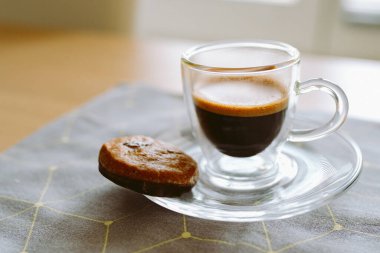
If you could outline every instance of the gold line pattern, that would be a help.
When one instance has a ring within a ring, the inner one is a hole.
[[[333,222],[334,226],[337,224],[335,216],[332,211],[331,207],[329,205],[325,206],[327,207],[329,214]]]
[[[183,215],[183,232],[187,232],[187,224],[186,217],[187,216]]]
[[[268,249],[268,253],[269,253],[273,252],[272,247],[271,239],[270,238],[269,233],[264,222],[262,222],[261,221],[262,225],[264,231],[267,244]]]
[[[55,165],[48,167],[48,176],[46,182],[42,191],[37,202],[33,206],[37,208],[36,209],[34,213],[32,223],[29,230],[24,246],[23,250],[21,251],[26,252],[33,232],[33,231],[38,214],[40,209],[43,205],[43,204],[41,201],[46,193],[50,185],[52,178],[52,176],[54,172],[57,168]]]
[[[242,242],[236,243],[226,241],[217,239],[203,238],[195,236],[194,236],[188,231],[187,224],[187,220],[185,215],[182,215],[183,225],[183,230],[180,236],[181,237],[177,237],[160,242],[151,246],[146,247],[148,248],[143,248],[139,250],[134,252],[134,253],[138,253],[143,252],[159,247],[168,243],[174,241],[181,239],[192,239],[207,242],[217,243],[226,245],[235,246],[238,244],[245,245],[256,249],[262,252],[266,251],[257,246],[252,244]]]
[[[106,231],[103,245],[102,249],[102,253],[105,253],[106,251],[107,246],[108,244],[108,240],[110,227],[113,223],[113,221],[107,221],[105,222],[104,223],[105,227],[106,225]]]
[[[13,197],[9,196],[0,195],[0,198],[3,199],[10,200],[18,202],[24,202],[22,203],[33,204],[31,205],[35,204],[32,202],[20,199],[17,199]]]
[[[50,185],[52,178],[53,173],[57,168],[57,166],[53,165],[48,168],[49,173],[48,174],[48,178],[46,183],[44,187],[38,200],[38,202],[41,202],[47,191]]]
[[[71,131],[78,117],[79,112],[78,110],[73,112],[72,112],[70,116],[72,117],[68,120],[68,121],[63,131],[63,133],[61,137],[61,142],[64,143],[68,143],[70,141],[70,137]]]
[[[341,224],[337,223],[335,216],[330,206],[328,205],[326,205],[327,208],[330,216],[333,222],[333,226],[332,230],[339,231],[344,229],[344,228]]]
[[[59,210],[55,208],[50,207],[45,205],[44,207],[59,214],[60,214],[73,217],[77,218],[91,221],[99,223],[103,223],[106,221],[103,221],[99,220],[84,216],[70,213]]]
[[[4,199],[33,205],[9,216],[1,218],[0,222],[22,214],[30,210],[35,209],[29,230],[21,253],[27,253],[27,251],[40,210],[45,208],[55,213],[84,220],[104,224],[105,230],[101,249],[101,253],[106,253],[107,248],[109,241],[111,226],[118,221],[133,216],[142,210],[123,216],[113,220],[100,220],[85,216],[59,210],[55,208],[46,205],[46,203],[53,203],[70,200],[86,194],[105,185],[105,184],[88,189],[71,196],[67,196],[62,199],[42,202],[50,186],[54,172],[58,166],[49,166],[48,173],[46,181],[38,199],[36,203],[16,198],[12,196],[6,196],[0,195],[0,199]],[[360,231],[346,228],[339,224],[333,211],[328,204],[326,207],[333,223],[333,227],[329,230],[319,235],[286,245],[279,249],[273,251],[271,238],[265,223],[262,221],[262,225],[267,245],[267,250],[250,243],[240,241],[235,243],[217,239],[205,238],[194,236],[188,230],[188,225],[186,216],[182,214],[183,229],[182,233],[173,238],[161,241],[147,247],[138,250],[133,253],[139,253],[148,251],[178,240],[185,240],[189,239],[220,244],[233,246],[242,245],[252,248],[264,253],[280,253],[288,250],[305,243],[320,239],[335,232],[344,230],[363,235],[380,238],[380,235]],[[80,111],[75,111],[70,116],[63,130],[60,140],[63,143],[68,143],[70,140],[70,136],[74,125],[78,118]],[[135,90],[133,89],[128,92],[125,106],[126,108],[133,107],[135,102]],[[11,159],[18,164],[27,165],[27,163],[14,159],[3,154],[0,154],[0,158],[7,159]],[[366,198],[379,200],[380,198],[369,196],[365,196],[349,190],[349,194]],[[376,169],[378,168],[367,161],[363,162],[364,167]],[[141,208],[144,209],[153,205],[149,204]],[[98,157],[91,157],[92,160]],[[303,145],[302,143],[297,145]],[[370,186],[376,186],[371,184]]]
[[[31,209],[35,207],[33,206],[29,207],[25,209],[23,209],[23,210],[11,215],[4,217],[0,219],[0,222],[7,219],[18,216],[19,215],[26,212]]]
[[[126,218],[132,216],[136,215],[136,214],[141,212],[145,209],[154,205],[151,203],[150,203],[146,205],[137,211],[127,215],[122,216],[113,220],[113,222],[115,222]]]
[[[216,239],[202,238],[194,236],[189,237],[196,240],[211,242],[215,243],[219,243],[229,245],[234,246],[237,244],[226,241]]]
[[[156,248],[171,242],[182,239],[182,237],[177,237],[175,238],[169,239],[150,246],[146,248],[141,249],[137,251],[134,251],[134,253],[138,253],[145,252],[152,249]]]
[[[261,252],[266,252],[266,250],[265,250],[260,247],[256,245],[244,242],[238,242],[238,244],[239,244],[253,248]]]
[[[341,225],[336,222],[336,218],[329,205],[326,206],[326,207],[333,223],[333,225],[332,229],[322,234],[315,236],[311,238],[306,239],[292,243],[289,244],[283,247],[271,252],[279,253],[287,250],[302,244],[315,240],[322,238],[330,234],[335,231],[342,230],[343,228]]]
[[[35,211],[33,215],[33,218],[32,223],[27,236],[22,252],[28,252],[25,250],[27,250],[31,236],[34,228],[37,217],[40,207],[36,207]]]
[[[16,213],[0,219],[2,221],[19,215],[35,208],[32,221],[28,233],[23,249],[21,253],[27,253],[31,237],[41,208],[46,208],[53,212],[67,216],[98,223],[102,223],[105,227],[105,231],[101,253],[106,253],[109,240],[110,229],[112,224],[118,221],[129,217],[141,212],[141,209],[131,214],[125,215],[113,220],[99,220],[89,217],[59,210],[55,208],[46,205],[45,203],[53,203],[72,199],[104,186],[104,185],[91,188],[71,196],[55,201],[43,202],[43,199],[47,192],[51,183],[54,171],[57,169],[57,166],[50,166],[48,169],[48,176],[37,202],[35,203],[9,196],[0,195],[0,199],[4,199],[34,205]],[[264,253],[281,253],[302,244],[322,238],[336,231],[346,230],[351,232],[368,236],[380,238],[380,235],[360,231],[346,228],[337,222],[335,214],[328,204],[326,207],[334,226],[328,231],[313,237],[289,244],[277,250],[273,250],[269,233],[267,228],[265,222],[262,222],[262,227],[264,232],[268,250],[266,250],[256,245],[249,243],[240,241],[236,243],[217,239],[205,238],[194,236],[188,231],[186,215],[182,215],[183,230],[180,235],[170,239],[168,239],[138,250],[133,253],[137,253],[146,252],[150,250],[181,239],[191,239],[201,241],[221,244],[233,246],[242,245],[253,248]],[[148,204],[141,208],[144,209],[152,205],[153,204]]]
[[[286,246],[275,251],[275,253],[279,253],[292,248],[298,245],[303,244],[307,242],[322,238],[334,232],[334,230],[330,230],[330,231],[324,233],[320,235],[318,235],[314,237],[303,240],[289,244]]]

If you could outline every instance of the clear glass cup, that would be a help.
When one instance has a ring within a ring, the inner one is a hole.
[[[324,137],[338,129],[345,121],[348,111],[348,102],[345,94],[340,87],[326,80],[319,78],[301,82],[299,73],[300,53],[296,48],[282,42],[254,40],[256,41],[225,42],[206,44],[189,49],[182,56],[182,74],[186,104],[190,116],[193,132],[201,148],[204,157],[200,165],[200,181],[211,191],[237,194],[248,193],[257,193],[288,184],[294,179],[297,173],[294,169],[288,170],[289,166],[279,166],[279,155],[285,142],[302,142],[315,140]],[[297,99],[299,95],[314,91],[320,91],[329,94],[336,103],[336,111],[331,120],[324,125],[316,129],[292,130]]]

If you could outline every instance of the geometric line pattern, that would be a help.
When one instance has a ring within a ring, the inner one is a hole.
[[[51,185],[52,180],[58,167],[54,165],[47,168],[47,176],[40,194],[35,202],[28,201],[11,196],[0,195],[0,199],[3,199],[28,204],[28,207],[13,214],[7,216],[0,219],[0,222],[16,217],[33,209],[32,219],[23,246],[20,250],[21,253],[27,253],[30,245],[30,241],[33,236],[35,226],[42,209],[75,219],[79,219],[102,224],[104,227],[104,234],[101,243],[101,252],[106,253],[110,237],[110,232],[114,224],[122,220],[133,216],[145,208],[155,205],[150,203],[134,213],[122,216],[111,220],[105,219],[104,220],[92,218],[86,215],[81,215],[61,210],[51,206],[48,204],[66,201],[75,199],[107,185],[108,184],[104,184],[89,188],[79,193],[56,200],[44,201],[44,198]],[[148,252],[154,249],[158,249],[163,246],[171,243],[183,240],[193,240],[201,242],[231,246],[243,246],[253,250],[265,253],[271,253],[290,252],[298,246],[309,243],[313,241],[321,239],[339,231],[345,231],[370,237],[380,238],[380,234],[375,234],[344,227],[344,226],[338,223],[337,218],[331,207],[327,204],[326,208],[329,216],[332,222],[332,227],[328,230],[321,233],[305,239],[290,243],[276,249],[273,245],[270,232],[265,222],[261,222],[262,231],[265,238],[265,247],[243,241],[230,241],[213,238],[202,237],[193,235],[188,229],[187,218],[183,214],[181,227],[183,231],[169,239],[159,241],[136,250],[135,253]],[[62,143],[69,143],[73,127],[78,117],[77,111],[71,114],[71,117],[64,128],[63,134],[60,139]],[[379,200],[379,197],[371,195],[364,195],[349,191],[347,194],[364,198],[371,200]],[[132,108],[135,104],[130,97],[124,106]],[[364,160],[364,167],[373,168],[379,168]],[[362,183],[372,187],[378,185],[364,182]],[[3,159],[7,157],[2,155]],[[92,157],[90,159],[97,159]]]
[[[347,229],[337,222],[335,215],[329,204],[326,207],[333,223],[332,229],[316,236],[292,243],[275,250],[272,248],[272,244],[269,232],[266,226],[265,222],[261,222],[263,231],[265,235],[267,247],[266,249],[254,244],[241,241],[233,242],[211,238],[205,238],[192,235],[189,230],[188,232],[186,216],[183,215],[183,230],[181,234],[172,238],[158,242],[136,251],[134,253],[148,252],[148,251],[179,240],[186,240],[191,239],[199,241],[234,246],[241,245],[249,247],[264,253],[276,253],[285,252],[297,246],[311,241],[320,239],[336,231],[346,230],[351,232],[380,238],[380,235],[373,234],[351,229]],[[102,253],[106,252],[109,239],[109,235],[112,224],[135,214],[126,215],[112,220],[100,220],[85,216],[62,211],[49,206],[42,201],[51,183],[55,171],[58,169],[57,166],[50,166],[45,184],[37,201],[34,203],[27,201],[6,196],[0,196],[0,198],[10,200],[31,204],[32,205],[16,213],[0,219],[0,222],[7,219],[17,216],[33,208],[35,209],[33,215],[32,222],[30,226],[24,246],[21,253],[27,253],[29,242],[33,234],[33,230],[39,213],[41,208],[45,208],[50,211],[70,217],[86,220],[103,224],[105,228],[104,231],[104,240],[102,244]],[[70,199],[80,196],[90,191],[103,186],[98,186],[66,198],[58,201]],[[150,204],[142,208],[150,207],[153,204]]]

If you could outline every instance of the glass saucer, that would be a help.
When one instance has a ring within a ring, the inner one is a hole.
[[[178,198],[170,198],[145,196],[149,199],[159,205],[176,212],[191,216],[205,219],[235,222],[241,222],[271,220],[286,218],[307,212],[326,204],[350,187],[357,179],[361,171],[362,157],[360,149],[352,139],[336,132],[327,137],[312,142],[296,143],[288,142],[284,145],[279,164],[287,170],[292,170],[297,172],[292,181],[266,191],[247,196],[241,194],[231,195],[231,192],[217,191],[208,188],[208,185],[199,180],[192,190]],[[173,131],[162,134],[156,138],[176,145],[196,160],[200,166],[204,166],[204,159],[200,149],[192,135],[190,129],[177,132]],[[233,199],[236,201],[226,201],[226,199]]]

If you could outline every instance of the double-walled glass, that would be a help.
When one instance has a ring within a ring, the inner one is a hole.
[[[248,41],[246,42],[227,42],[208,44],[192,48],[185,52],[182,57],[182,75],[186,102],[191,121],[193,132],[202,150],[204,158],[200,165],[200,175],[201,183],[206,184],[208,189],[212,189],[218,192],[224,191],[238,193],[247,192],[251,193],[263,191],[279,185],[287,184],[293,180],[297,173],[292,166],[278,165],[278,158],[283,144],[287,141],[295,141],[300,142],[313,140],[323,137],[339,128],[343,123],[348,113],[348,103],[344,92],[336,85],[323,79],[314,79],[300,83],[299,74],[300,53],[297,49],[285,43],[269,41]],[[310,129],[296,132],[292,130],[297,98],[301,94],[316,90],[328,93],[334,100],[336,104],[336,112],[332,119],[326,124],[316,129]]]

